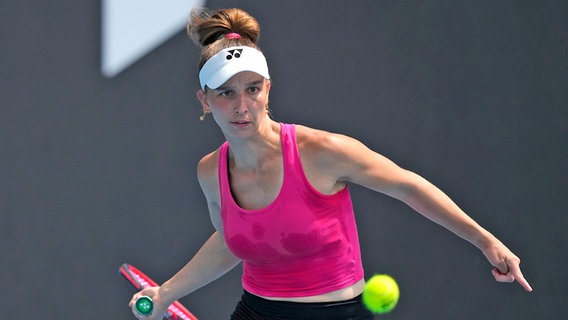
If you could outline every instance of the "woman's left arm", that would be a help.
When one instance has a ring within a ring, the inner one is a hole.
[[[481,250],[490,263],[494,267],[492,272],[496,280],[502,282],[511,282],[516,281],[528,291],[533,290],[522,274],[520,267],[520,259],[512,252],[498,239],[488,231],[483,228],[455,204],[444,192],[422,177],[412,172],[401,168],[385,157],[371,150],[357,140],[344,136],[331,134],[326,139],[326,150],[329,156],[326,161],[330,160],[339,180],[354,183],[385,194],[402,201],[424,216],[451,231],[460,237],[468,241]]]
[[[492,234],[482,227],[462,210],[442,191],[427,180],[412,172],[407,171],[400,174],[402,178],[399,192],[389,191],[397,195],[397,199],[402,201],[424,216],[451,231],[474,245],[481,250],[493,267],[492,273],[496,280],[502,282],[512,282],[516,280],[525,290],[531,292],[532,288],[521,272],[520,265],[520,259]]]

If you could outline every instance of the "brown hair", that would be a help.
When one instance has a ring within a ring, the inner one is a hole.
[[[260,28],[257,20],[246,12],[240,9],[236,8],[216,10],[212,10],[201,8],[194,8],[191,13],[189,22],[187,26],[187,32],[190,38],[198,45],[202,47],[202,51],[198,66],[199,71],[207,60],[223,49],[234,46],[248,46],[258,49],[257,42],[260,35]],[[237,33],[242,37],[235,39],[224,38],[227,33]]]

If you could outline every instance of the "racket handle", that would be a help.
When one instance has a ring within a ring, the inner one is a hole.
[[[141,315],[146,316],[152,314],[153,308],[153,301],[150,297],[146,296],[141,296],[136,300],[135,304],[135,308],[137,312]]]

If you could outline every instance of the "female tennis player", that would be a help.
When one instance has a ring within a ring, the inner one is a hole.
[[[133,312],[140,319],[160,319],[169,304],[220,277],[242,262],[242,283],[244,292],[230,319],[242,319],[372,319],[373,315],[361,304],[361,294],[365,284],[355,219],[348,184],[357,184],[402,201],[427,218],[439,224],[479,248],[493,267],[493,276],[500,282],[517,282],[528,291],[533,290],[520,271],[520,259],[499,240],[462,211],[447,195],[422,177],[397,165],[353,138],[299,125],[279,123],[270,117],[268,106],[271,83],[266,58],[257,46],[260,29],[256,19],[240,9],[211,11],[200,9],[192,12],[188,30],[190,37],[203,47],[198,71],[201,88],[197,94],[203,109],[202,119],[212,117],[227,140],[219,148],[202,158],[198,165],[198,179],[207,200],[211,220],[216,230],[191,260],[175,275],[161,286],[143,290],[133,296],[130,305],[141,295],[151,296],[155,304],[154,314],[145,318]]]

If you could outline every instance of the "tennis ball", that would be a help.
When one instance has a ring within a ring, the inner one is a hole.
[[[362,296],[363,303],[372,312],[381,314],[390,312],[397,304],[399,297],[399,288],[395,280],[391,276],[384,274],[378,274],[370,278],[366,284]]]

